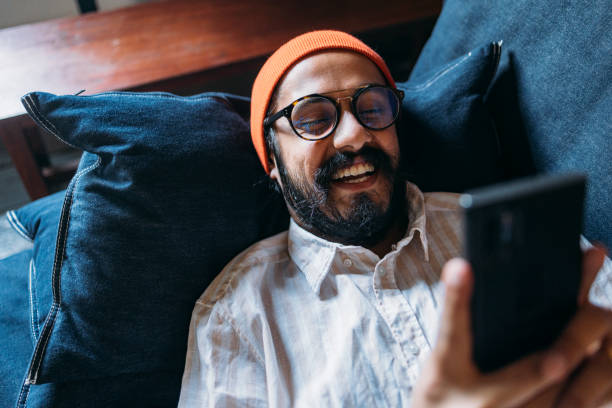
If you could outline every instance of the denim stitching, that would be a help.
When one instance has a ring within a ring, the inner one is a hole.
[[[28,375],[27,381],[32,384],[36,384],[39,371],[50,336],[54,326],[55,321],[61,305],[61,283],[58,276],[59,270],[62,266],[68,227],[70,219],[70,211],[73,199],[73,193],[82,175],[99,166],[101,162],[99,156],[95,163],[80,171],[74,176],[73,181],[68,188],[64,201],[62,212],[62,219],[65,213],[67,218],[65,222],[60,218],[60,222],[58,230],[58,236],[54,261],[52,279],[53,299],[53,303],[44,324],[42,332],[34,350],[33,359]],[[66,207],[66,213],[63,212]]]
[[[60,137],[57,129],[38,109],[37,105],[34,101],[31,94],[26,94],[22,99],[26,106],[26,110],[30,113],[35,122],[52,134],[64,143],[76,149],[83,149],[80,147],[75,145]],[[82,98],[93,98],[109,96],[124,96],[139,98],[149,98],[172,99],[180,98],[191,101],[200,101],[208,99],[213,100],[224,98],[220,95],[216,96],[208,95],[196,98],[184,97],[177,97],[176,95],[168,94],[146,94],[131,92],[108,92],[92,95],[79,96]]]
[[[29,275],[29,285],[31,321],[31,324],[33,339],[34,344],[38,339],[40,331],[39,323],[38,304],[38,300],[36,292],[36,268],[33,259],[30,260]]]
[[[49,132],[57,136],[59,132],[55,126],[43,115],[40,112],[37,105],[29,94],[24,97],[24,102],[28,105],[27,107],[31,110],[33,114],[39,118],[41,122],[41,126],[42,126]]]
[[[116,96],[140,98],[165,99],[180,99],[190,101],[199,101],[207,99],[215,100],[216,99],[223,98],[223,95],[211,95],[211,94],[198,97],[199,98],[188,97],[190,96],[184,97],[171,94],[155,93],[156,92],[149,93],[127,92],[106,92],[92,95],[83,95],[78,97],[85,98],[96,98],[110,96]]]
[[[55,127],[45,116],[40,113],[36,104],[33,100],[30,93],[22,98],[22,101],[27,105],[26,109],[30,114],[34,121],[64,143],[74,148],[80,149],[80,147],[74,145],[65,140],[59,136],[59,131]]]
[[[31,242],[33,241],[33,237],[29,234],[27,229],[23,225],[18,218],[15,212],[12,210],[5,213],[9,223],[18,234]]]
[[[467,60],[473,54],[470,52],[465,55],[461,59],[451,66],[442,70],[436,74],[430,79],[427,82],[410,87],[403,88],[404,91],[412,92],[419,91],[426,89],[439,79],[444,76]]]
[[[29,393],[30,387],[30,383],[28,379],[26,378],[23,383],[21,389],[20,394],[19,394],[16,407],[19,408],[25,408],[26,406],[27,400]]]

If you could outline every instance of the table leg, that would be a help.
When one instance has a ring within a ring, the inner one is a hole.
[[[0,124],[0,137],[23,183],[28,194],[32,200],[40,198],[49,194],[49,190],[42,174],[42,170],[39,166],[29,143],[23,131],[23,119],[19,117],[3,120]]]

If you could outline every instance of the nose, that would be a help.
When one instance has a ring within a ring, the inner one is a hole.
[[[342,104],[341,114],[337,126],[333,135],[333,143],[336,150],[356,152],[373,139],[373,135],[366,128],[361,125],[354,115],[351,109],[350,102],[345,100]]]

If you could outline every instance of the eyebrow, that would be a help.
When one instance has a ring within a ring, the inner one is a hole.
[[[355,87],[338,90],[331,91],[323,93],[319,93],[309,94],[310,95],[315,95],[313,94],[319,95],[326,96],[337,93],[349,91],[353,91],[373,85],[387,86],[386,82],[383,84],[375,82],[369,82],[357,86]]]

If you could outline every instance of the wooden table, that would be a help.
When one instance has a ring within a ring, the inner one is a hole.
[[[292,1],[218,0],[172,0],[142,4],[122,9],[14,27],[0,30],[0,135],[32,199],[48,194],[47,180],[56,175],[44,157],[44,147],[31,130],[31,125],[19,98],[29,91],[45,91],[57,94],[73,94],[83,89],[89,94],[113,90],[158,90],[173,91],[259,67],[268,55],[293,36],[313,29],[332,28],[359,34],[368,31],[438,16],[442,0],[332,1],[326,0]]]

